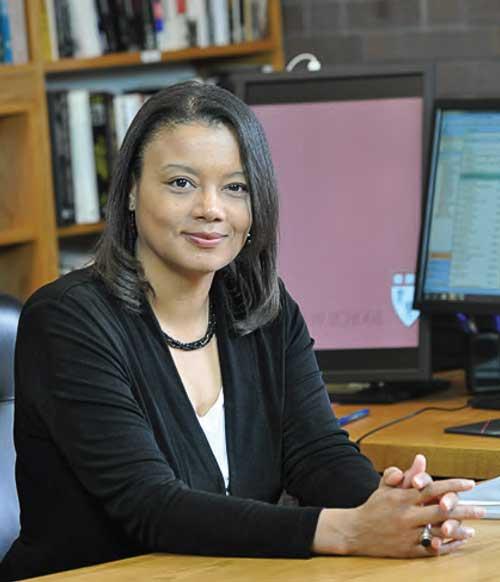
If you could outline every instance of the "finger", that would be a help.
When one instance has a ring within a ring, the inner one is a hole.
[[[472,538],[475,534],[475,529],[469,526],[462,525],[460,521],[456,520],[447,520],[439,529],[441,533],[435,534],[439,537],[443,537],[445,539],[460,540],[464,540]]]
[[[429,485],[433,482],[432,478],[428,473],[424,472],[416,475],[412,478],[411,486],[417,490],[420,490]]]
[[[433,481],[421,490],[420,501],[421,504],[425,504],[440,498],[447,493],[465,491],[472,489],[475,485],[474,481],[466,479],[445,479],[447,480]]]
[[[459,498],[457,494],[449,492],[443,495],[439,500],[439,505],[443,511],[448,511],[453,510],[457,506],[459,502]]]
[[[404,474],[403,482],[401,486],[404,488],[409,488],[416,485],[412,482],[416,476],[420,474],[425,473],[426,469],[426,460],[425,456],[421,454],[417,454],[415,457],[411,466]],[[420,486],[415,488],[420,489]]]
[[[439,505],[435,504],[419,508],[416,514],[416,525],[423,526],[426,524],[440,525],[450,519],[461,521],[469,519],[479,519],[483,518],[485,514],[485,510],[483,507],[475,506],[470,506],[460,505],[454,508],[452,511],[446,512],[441,509]]]
[[[446,555],[454,552],[460,549],[467,542],[464,540],[460,540],[444,543],[439,540],[439,538],[434,538],[437,540],[436,545],[438,547],[434,547],[434,544],[431,544],[431,547],[435,555]]]
[[[382,478],[380,482],[379,487],[388,487],[393,488],[399,486],[402,481],[403,477],[403,472],[397,467],[392,466],[385,469]]]

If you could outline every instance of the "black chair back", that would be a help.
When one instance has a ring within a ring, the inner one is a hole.
[[[4,294],[0,294],[0,560],[2,559],[19,532],[19,505],[15,481],[15,451],[13,439],[14,392],[14,355],[15,341],[21,305],[15,298]]]

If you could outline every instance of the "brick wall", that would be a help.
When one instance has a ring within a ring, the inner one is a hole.
[[[500,96],[500,0],[282,0],[285,53],[287,60],[301,52],[313,52],[324,65],[374,64],[406,62],[437,62],[438,95],[469,95]]]

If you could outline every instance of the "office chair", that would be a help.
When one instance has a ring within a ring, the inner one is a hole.
[[[19,532],[19,505],[15,481],[15,452],[13,438],[14,395],[14,347],[21,305],[16,299],[8,295],[0,293],[0,562]]]

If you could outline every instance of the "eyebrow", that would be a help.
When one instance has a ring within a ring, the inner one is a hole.
[[[165,171],[171,169],[178,169],[198,176],[198,172],[193,168],[187,165],[171,163],[172,164],[167,164],[161,167],[159,171]],[[234,171],[236,172],[231,172],[225,175],[224,174],[224,178],[240,177],[246,179],[245,175],[243,171]]]

